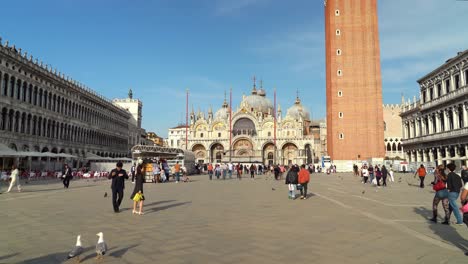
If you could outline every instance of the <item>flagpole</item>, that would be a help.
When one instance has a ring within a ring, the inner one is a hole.
[[[185,127],[186,133],[185,148],[187,151],[188,147],[188,111],[189,95],[189,90],[187,87],[186,92],[186,122],[185,126],[187,127]]]
[[[232,159],[232,126],[232,86],[230,89],[230,97],[229,108],[230,126],[229,131],[230,137],[229,154],[229,160],[231,163]]]
[[[276,125],[277,119],[276,110],[277,106],[276,99],[276,88],[274,88],[274,112],[273,110],[274,118],[274,164],[276,164],[277,149],[276,142]]]

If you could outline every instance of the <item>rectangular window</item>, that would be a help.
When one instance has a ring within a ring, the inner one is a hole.
[[[464,74],[465,78],[464,77],[465,83],[464,85],[466,86],[468,83],[468,70],[465,70]]]
[[[446,93],[449,93],[450,91],[450,79],[446,79],[445,82]]]
[[[219,137],[221,137],[221,133],[219,131],[218,136]]]
[[[442,94],[442,87],[440,82],[438,85],[437,83],[437,92],[439,98]]]
[[[455,81],[455,89],[459,89],[461,86],[460,81],[460,77],[459,75],[455,75],[454,77]]]
[[[433,88],[430,88],[429,93],[429,99],[432,100],[433,100],[434,96],[433,91],[434,93]]]
[[[426,90],[424,90],[422,96],[422,100],[423,102],[421,103],[425,103],[426,102],[426,98],[427,94]]]

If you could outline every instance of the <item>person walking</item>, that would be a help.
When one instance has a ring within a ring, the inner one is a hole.
[[[255,169],[256,171],[255,165],[253,164],[251,164],[249,169],[250,171],[250,175],[251,177],[249,178],[254,179]]]
[[[236,167],[237,175],[237,177],[240,181],[242,177],[242,166],[239,162]]]
[[[293,199],[293,201],[296,197],[295,190],[296,186],[298,183],[298,169],[296,166],[292,166],[287,173],[286,177],[285,184],[288,184],[289,195],[289,199]]]
[[[463,220],[461,215],[460,212],[459,207],[457,204],[457,200],[459,196],[460,191],[462,187],[462,182],[460,176],[454,172],[456,166],[454,163],[450,163],[446,166],[450,171],[447,176],[447,182],[448,196],[450,208],[449,207],[450,212],[450,216],[452,212],[453,211],[457,221],[456,224],[460,225],[463,224]]]
[[[176,183],[178,183],[180,179],[180,174],[181,166],[178,161],[177,161],[175,165],[174,166],[175,175],[176,179]]]
[[[143,215],[143,203],[145,199],[143,192],[143,178],[144,180],[143,171],[143,162],[140,158],[138,161],[138,165],[136,169],[135,178],[135,184],[133,192],[130,198],[134,201],[133,204],[133,209],[132,213],[135,214]],[[137,204],[139,208],[139,209],[138,213],[137,211]]]
[[[386,187],[387,186],[386,179],[387,181],[388,172],[385,166],[386,165],[383,165],[381,170],[382,178],[382,182],[383,180],[382,186]]]
[[[375,167],[375,171],[376,183],[379,188],[380,188],[380,181],[382,177],[382,173],[379,167],[377,166]]]
[[[374,168],[371,164],[368,168],[368,173],[370,184],[372,184],[374,179]]]
[[[10,178],[11,179],[9,187],[6,193],[9,193],[13,187],[14,186],[16,185],[18,192],[21,192],[21,187],[19,179],[19,170],[18,170],[16,165],[13,164],[11,169],[11,173]]]
[[[310,173],[305,167],[307,166],[303,165],[302,164],[301,169],[298,174],[298,182],[302,187],[300,190],[301,195],[301,199],[307,199],[307,195],[308,183],[310,180]]]
[[[365,164],[362,168],[362,170],[363,182],[365,185],[367,182],[369,177],[369,173],[368,169],[366,165]]]
[[[437,223],[438,209],[438,205],[442,200],[442,206],[445,212],[445,221],[441,223],[444,224],[449,225],[450,212],[449,208],[448,191],[446,187],[447,177],[444,170],[445,170],[444,165],[440,165],[435,169],[434,174],[436,178],[433,188],[436,192],[433,199],[433,207],[432,205],[433,212],[433,216],[430,220]]]
[[[394,173],[393,168],[390,168],[389,174],[390,176],[390,181],[393,182],[394,182]]]
[[[131,180],[133,184],[134,183],[135,177],[135,170],[136,168],[135,163],[134,163],[131,168],[130,170],[132,178]]]
[[[416,175],[418,175],[420,180],[420,188],[424,188],[424,181],[426,174],[426,170],[423,164],[421,164],[419,168],[417,170],[414,175],[416,178]]]
[[[213,172],[213,166],[210,162],[207,167],[208,175],[209,175],[209,179],[212,180]]]
[[[275,180],[279,180],[280,169],[279,164],[273,167],[275,168],[273,169],[274,173]]]
[[[62,173],[63,182],[64,188],[69,188],[70,179],[72,178],[71,170],[68,165],[69,164],[65,164],[64,167],[64,169]]]
[[[112,201],[115,214],[116,213],[120,213],[119,208],[123,199],[124,193],[125,183],[125,179],[129,179],[129,177],[126,171],[122,168],[123,166],[122,162],[118,161],[116,165],[116,168],[111,171],[108,177],[110,179],[112,179],[111,187],[112,191]]]
[[[233,165],[230,161],[228,164],[228,173],[229,179],[233,179],[232,178]]]

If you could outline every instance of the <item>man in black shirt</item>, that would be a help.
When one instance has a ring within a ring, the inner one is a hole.
[[[111,190],[112,188],[112,201],[115,214],[116,213],[118,213],[120,205],[123,199],[124,191],[124,185],[125,179],[128,179],[129,177],[127,173],[124,169],[122,169],[123,165],[122,162],[118,162],[116,165],[117,168],[112,170],[107,178],[112,179]]]
[[[457,220],[456,224],[461,225],[463,225],[463,220],[459,210],[459,206],[457,204],[457,200],[459,196],[459,193],[462,187],[462,182],[460,176],[454,172],[456,165],[452,163],[451,163],[447,165],[447,167],[450,171],[450,172],[447,176],[447,188],[449,192],[449,197],[450,211],[450,215],[452,211],[453,211]]]
[[[466,166],[462,166],[461,174],[461,178],[463,181],[465,185],[468,181],[468,170]]]

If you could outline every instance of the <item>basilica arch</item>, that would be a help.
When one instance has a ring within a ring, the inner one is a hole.
[[[253,120],[247,117],[242,117],[238,119],[237,119],[234,123],[232,131],[234,137],[235,136],[242,135],[255,136],[257,135],[256,126]]]
[[[275,161],[274,160],[275,145],[271,142],[269,142],[264,145],[262,150],[263,164],[273,165]]]
[[[247,138],[240,138],[233,143],[233,149],[234,153],[233,156],[240,157],[250,157],[254,156],[254,149],[253,144],[251,140]]]
[[[222,144],[218,143],[214,143],[210,148],[210,158],[212,163],[219,163],[221,162],[224,155],[224,148]]]
[[[289,143],[291,142],[284,144],[282,148],[282,156],[283,160],[282,164],[291,164],[296,163],[296,162],[298,155],[298,147],[293,143]]]
[[[197,161],[202,163],[205,162],[205,161],[207,157],[207,152],[205,146],[204,146],[201,144],[197,144],[192,147],[192,151],[194,154]]]

